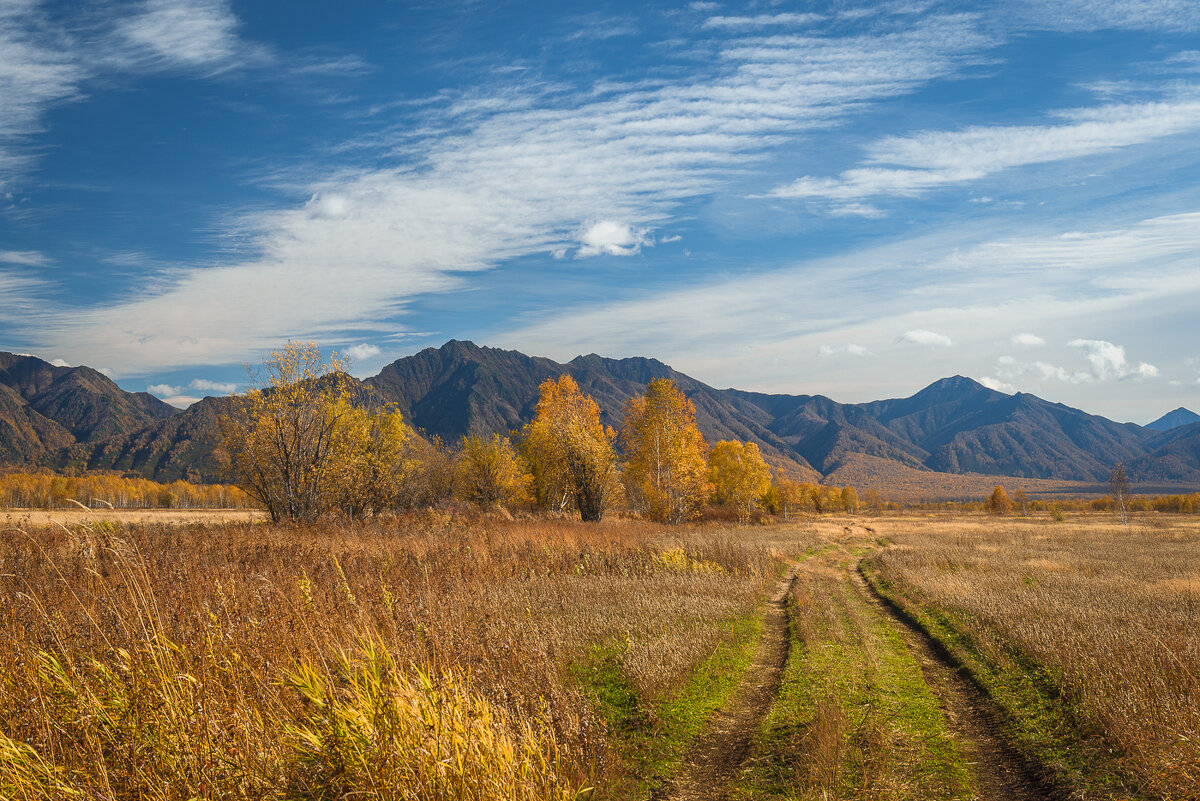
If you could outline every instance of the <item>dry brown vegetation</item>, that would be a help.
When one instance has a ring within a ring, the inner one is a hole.
[[[1121,786],[1151,798],[1200,799],[1200,542],[1200,521],[1182,516],[1144,517],[1127,528],[1111,515],[1073,518],[1062,524],[1046,518],[1026,520],[953,517],[880,521],[877,531],[896,543],[873,559],[881,578],[917,609],[963,635],[959,642],[1002,675],[1028,675],[1030,687],[1014,689],[1014,699],[1027,690],[1052,701],[1050,717],[1037,720],[1036,702],[1027,703],[1024,737],[1056,741],[1064,724],[1083,736],[1084,752],[1051,757],[1049,767],[1074,784]],[[1116,760],[1109,768],[1086,761],[1111,750]],[[1067,712],[1065,718],[1054,719],[1055,710]]]
[[[7,798],[340,798],[356,792],[382,798],[569,798],[580,787],[599,785],[599,796],[628,782],[636,768],[577,673],[600,649],[614,662],[637,707],[636,726],[652,734],[657,703],[673,695],[728,633],[727,621],[752,613],[765,585],[779,575],[781,554],[801,549],[796,530],[673,529],[622,519],[599,524],[426,513],[367,524],[176,526],[98,524],[4,531],[0,552],[0,794]]]

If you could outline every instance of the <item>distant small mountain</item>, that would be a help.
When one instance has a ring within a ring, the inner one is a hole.
[[[695,404],[698,426],[710,442],[731,438],[757,443],[772,466],[801,480],[852,480],[866,488],[875,474],[881,490],[902,478],[909,497],[920,497],[922,483],[943,496],[949,487],[974,488],[998,479],[1023,480],[1030,486],[1102,486],[1117,462],[1124,463],[1135,483],[1192,490],[1200,487],[1200,420],[1161,431],[1113,421],[1030,395],[999,393],[961,375],[943,379],[907,397],[847,405],[819,395],[783,395],[714,388],[647,357],[612,359],[590,353],[565,363],[455,340],[397,360],[360,384],[363,403],[395,403],[412,425],[451,444],[469,433],[508,433],[532,419],[541,382],[568,373],[598,404],[605,424],[620,426],[625,404],[655,378],[670,378]],[[0,462],[130,471],[162,480],[219,478],[213,455],[218,436],[218,419],[228,399],[208,398],[180,412],[143,393],[127,393],[90,368],[58,368],[36,359],[0,354]]]
[[[1200,416],[1190,410],[1183,407],[1179,407],[1145,426],[1145,428],[1154,431],[1166,431],[1194,423],[1200,422]]]
[[[110,437],[130,434],[154,422],[174,416],[179,410],[146,393],[127,393],[105,376],[89,367],[65,367],[52,365],[36,357],[0,352],[0,460],[7,462],[26,462],[37,461],[74,443],[98,441]]]

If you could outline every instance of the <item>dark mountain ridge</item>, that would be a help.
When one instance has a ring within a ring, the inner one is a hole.
[[[1125,462],[1134,481],[1200,486],[1200,423],[1160,431],[1116,422],[1024,393],[1007,395],[960,375],[940,380],[909,397],[846,405],[823,396],[771,394],[714,388],[651,358],[610,359],[591,353],[562,364],[549,359],[455,340],[397,360],[361,383],[369,402],[394,402],[413,426],[452,443],[468,433],[508,433],[532,419],[541,382],[568,373],[597,402],[605,423],[619,427],[626,401],[642,393],[651,378],[671,378],[695,404],[698,424],[709,442],[734,438],[757,443],[774,467],[813,481],[865,456],[920,471],[1096,482],[1105,482],[1114,463]],[[125,393],[94,370],[18,362],[6,354],[0,357],[0,450],[3,461],[131,471],[164,480],[187,477],[216,480],[213,456],[223,399],[209,398],[180,413],[142,393]]]
[[[0,461],[21,463],[39,461],[75,443],[86,443],[131,434],[153,423],[176,415],[180,411],[147,393],[127,393],[110,379],[92,368],[56,366],[35,357],[0,352]]]
[[[1184,407],[1179,407],[1145,426],[1145,428],[1154,431],[1168,431],[1180,427],[1200,422],[1200,415]]]

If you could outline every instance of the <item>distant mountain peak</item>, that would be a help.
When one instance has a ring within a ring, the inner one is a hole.
[[[1154,431],[1165,431],[1194,423],[1200,422],[1200,415],[1184,407],[1179,407],[1144,427]]]

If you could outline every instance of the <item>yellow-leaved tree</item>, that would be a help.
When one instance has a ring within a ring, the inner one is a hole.
[[[405,486],[416,469],[412,443],[416,436],[394,404],[375,410],[352,406],[348,405],[340,414],[333,461],[332,504],[350,517],[360,517],[403,505]]]
[[[556,379],[548,379],[540,385],[535,417],[522,431],[522,450],[532,469],[538,502],[552,508],[565,508],[573,502],[583,521],[600,521],[605,511],[621,490],[617,476],[617,458],[613,446],[616,432],[600,423],[600,409],[591,397],[583,394],[572,376],[564,375]]]
[[[392,504],[405,471],[402,455],[412,432],[394,408],[373,411],[358,407],[355,384],[346,371],[349,364],[334,354],[327,363],[315,343],[292,343],[270,354],[264,362],[264,373],[246,393],[232,397],[230,410],[220,418],[221,443],[217,454],[235,483],[264,506],[274,520],[310,521],[335,512],[356,516],[377,511]]]
[[[707,445],[696,424],[694,407],[670,379],[661,378],[650,381],[644,395],[631,400],[626,404],[625,417],[620,436],[626,462],[623,478],[630,503],[652,519],[668,522],[681,522],[689,518],[707,499],[711,492],[706,461]]]
[[[463,498],[486,508],[498,505],[510,506],[527,503],[531,500],[532,478],[508,438],[494,434],[489,438],[478,435],[464,436],[456,462],[456,489]]]
[[[718,504],[735,507],[743,521],[748,520],[754,508],[772,487],[770,470],[755,443],[734,441],[719,441],[714,445],[708,457],[709,477],[713,486],[713,496]]]
[[[265,374],[246,393],[233,397],[230,411],[219,420],[223,443],[218,453],[236,484],[266,507],[273,520],[313,520],[328,512],[333,502],[333,482],[336,474],[335,455],[338,450],[339,422],[350,406],[350,389],[345,363],[335,355],[326,363],[315,343],[292,343],[270,354],[264,362]]]

